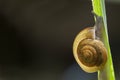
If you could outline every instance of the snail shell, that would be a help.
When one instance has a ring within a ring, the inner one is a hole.
[[[103,43],[102,42],[102,41],[96,39],[95,36],[95,28],[93,27],[89,27],[85,29],[80,32],[76,37],[74,41],[73,48],[73,53],[75,58],[77,62],[84,71],[90,73],[95,72],[102,69],[104,66],[107,60],[107,51]]]

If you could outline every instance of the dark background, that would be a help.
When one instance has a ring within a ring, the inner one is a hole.
[[[91,13],[92,8],[91,4],[91,0],[0,0],[0,80],[85,80],[83,79],[88,80],[86,76],[94,77],[97,75],[95,74],[90,74],[84,73],[81,69],[76,63],[73,56],[72,49],[73,40],[79,31],[88,26],[92,26],[94,25],[94,21],[93,16]],[[111,48],[113,59],[114,66],[117,80],[119,80],[120,72],[120,56],[119,48],[120,42],[120,3],[106,2],[106,7],[108,23],[108,30]]]

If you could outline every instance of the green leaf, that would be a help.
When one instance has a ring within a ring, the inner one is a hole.
[[[107,62],[103,70],[98,71],[98,80],[115,80],[115,77],[113,65],[111,52],[109,42],[108,36],[107,23],[106,15],[105,4],[105,0],[92,0],[93,10],[93,12],[99,16],[101,16],[103,19],[103,26],[101,26],[102,28],[102,32],[101,30],[102,36],[102,40],[107,49],[108,53],[108,57]]]

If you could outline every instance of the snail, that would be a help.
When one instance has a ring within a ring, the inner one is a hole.
[[[101,35],[99,32],[99,31],[96,30],[96,26],[98,29],[101,25],[100,26],[101,22],[102,21],[98,20],[102,18],[98,18],[98,15],[96,19],[97,20],[95,26],[93,27],[89,27],[83,30],[79,33],[78,34],[75,39],[73,45],[73,54],[75,58],[75,59],[79,65],[85,72],[92,73],[97,71],[103,69],[103,67],[104,67],[107,60],[107,50],[104,44],[100,39]]]

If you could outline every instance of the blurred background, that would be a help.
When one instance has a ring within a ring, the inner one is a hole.
[[[74,59],[72,51],[72,47],[73,41],[78,32],[84,28],[89,26],[93,26],[94,24],[94,19],[92,13],[91,15],[92,8],[91,4],[91,0],[0,0],[0,80],[94,80],[98,79],[96,73],[92,74],[88,74],[81,70],[81,69],[78,65]],[[120,76],[120,54],[119,50],[120,40],[120,0],[106,0],[106,7],[108,23],[108,30],[111,48],[114,66],[117,80],[119,80]]]

